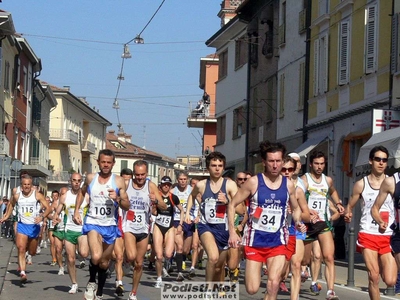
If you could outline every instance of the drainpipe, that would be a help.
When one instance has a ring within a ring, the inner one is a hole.
[[[305,87],[304,92],[304,96],[303,123],[303,141],[304,143],[307,139],[307,135],[306,126],[308,122],[308,103],[309,95],[310,73],[310,50],[311,40],[310,42],[311,35],[311,31],[310,27],[311,23],[311,16],[312,0],[307,0],[306,13],[306,44],[305,67],[305,81],[304,83]]]
[[[244,169],[248,171],[249,163],[249,143],[250,121],[250,100],[251,92],[250,88],[251,78],[251,58],[250,60],[251,54],[251,35],[252,34],[248,33],[248,40],[249,38],[248,47],[248,53],[247,74],[247,82],[246,103],[246,128],[245,149],[245,160]]]
[[[392,109],[393,95],[393,73],[395,73],[391,70],[390,74],[389,87],[389,109]],[[392,37],[391,42],[390,53],[391,65],[395,62],[397,61],[395,59],[393,62],[393,58],[396,53],[393,53],[397,51],[398,51],[397,46],[395,47],[395,51],[392,50],[394,50],[393,47],[393,39]],[[394,1],[396,0],[392,0],[392,12],[391,10],[392,26],[393,24],[393,19],[395,14],[395,10],[394,5],[395,7]],[[395,39],[395,43],[398,42],[398,38],[396,36]],[[392,35],[393,33],[393,27],[392,29]],[[396,23],[395,26],[397,25]],[[397,67],[396,65],[395,68]]]

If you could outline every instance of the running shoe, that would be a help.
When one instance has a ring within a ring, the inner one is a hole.
[[[82,260],[79,264],[79,268],[82,269],[86,266],[85,260]]]
[[[170,276],[166,268],[163,268],[163,277],[170,277]]]
[[[52,261],[50,264],[50,266],[54,266],[58,263],[56,261]]]
[[[120,297],[123,296],[124,292],[124,286],[121,284],[117,286],[115,292],[116,295]]]
[[[156,288],[161,288],[162,286],[162,280],[157,280],[154,286]]]
[[[41,248],[42,247],[38,246],[37,245],[36,254],[40,254],[41,252]]]
[[[191,268],[189,272],[189,276],[190,278],[194,278],[196,274],[195,273],[195,268]]]
[[[78,284],[74,283],[75,284],[72,284],[70,291],[69,289],[69,294],[73,294],[77,293],[78,289]]]
[[[329,300],[339,300],[339,299],[338,295],[337,297],[334,291],[331,291],[327,293],[326,299]]]
[[[32,257],[29,253],[28,256],[26,258],[26,262],[28,265],[32,265]]]
[[[136,294],[134,294],[130,293],[129,296],[128,300],[137,300]]]
[[[61,267],[59,269],[58,275],[64,275],[64,269],[65,268]]]
[[[84,299],[89,300],[97,299],[94,297],[96,297],[97,285],[95,282],[88,282],[84,295]]]
[[[20,276],[20,280],[21,284],[25,284],[27,282],[27,278],[26,274],[21,274]]]
[[[319,295],[320,291],[319,286],[318,288],[318,283],[314,283],[316,284],[312,284],[310,287],[310,292],[314,295]]]
[[[186,264],[184,260],[182,263],[182,270],[186,270]]]
[[[181,282],[185,281],[184,280],[184,277],[182,273],[180,272],[179,272],[177,277],[176,280],[176,281]]]
[[[236,269],[232,271],[230,269],[229,274],[230,281],[233,283],[236,283],[238,280],[239,273],[239,269],[237,267]]]
[[[284,281],[281,281],[280,286],[279,284],[280,291],[288,293],[289,291]]]
[[[307,272],[302,271],[301,274],[301,282],[303,283],[308,280],[309,276],[308,272],[306,271]]]

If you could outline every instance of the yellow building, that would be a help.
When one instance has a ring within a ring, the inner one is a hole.
[[[311,150],[322,150],[327,157],[327,173],[334,178],[340,197],[346,202],[348,196],[351,192],[353,182],[362,174],[355,169],[356,161],[361,147],[371,135],[373,126],[372,113],[374,109],[391,109],[391,43],[392,21],[392,1],[366,0],[321,0],[312,1],[309,36],[308,95],[305,108],[305,125],[302,129],[308,140],[296,150],[305,158]]]
[[[50,167],[52,174],[48,179],[49,191],[59,188],[68,184],[70,173],[75,171],[84,174],[98,171],[98,166],[96,161],[100,150],[105,148],[106,127],[112,125],[109,121],[103,117],[95,107],[91,108],[85,99],[79,98],[73,95],[70,91],[68,87],[60,88],[52,86],[51,88],[58,103],[57,107],[50,112],[49,147]]]

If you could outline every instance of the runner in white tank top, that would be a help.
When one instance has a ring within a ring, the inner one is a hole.
[[[100,171],[97,173],[88,174],[80,191],[77,196],[74,214],[74,222],[79,225],[83,225],[82,233],[88,235],[88,239],[91,258],[89,268],[89,281],[84,295],[86,299],[93,299],[94,297],[103,295],[103,290],[107,277],[106,273],[113,251],[115,240],[120,234],[116,221],[115,211],[118,206],[125,210],[129,209],[129,201],[127,197],[125,183],[122,177],[118,176],[112,174],[112,169],[115,163],[115,156],[114,152],[108,149],[99,150],[98,160],[97,160]],[[89,211],[85,218],[84,224],[79,211],[87,192],[89,195]],[[96,279],[98,273],[98,284],[96,284]]]
[[[350,223],[352,220],[352,212],[359,199],[363,200],[362,210],[362,214],[360,222],[360,229],[357,240],[357,251],[362,253],[367,268],[369,280],[368,290],[370,299],[380,299],[379,282],[380,274],[382,279],[388,287],[392,287],[396,283],[397,275],[397,271],[395,259],[392,255],[392,249],[390,243],[392,233],[392,229],[388,226],[383,233],[379,227],[379,224],[375,221],[372,215],[372,208],[378,196],[380,187],[387,177],[384,173],[387,167],[388,155],[388,151],[384,146],[379,146],[374,148],[370,151],[369,158],[369,163],[371,167],[371,174],[362,178],[354,184],[353,191],[345,212],[345,221]],[[379,211],[380,217],[389,225],[394,222],[394,207],[391,194],[387,194]]]
[[[21,271],[20,276],[20,280],[23,285],[27,282],[27,277],[25,272],[26,268],[26,261],[25,259],[26,249],[28,249],[29,254],[33,256],[36,254],[38,240],[38,236],[40,232],[40,227],[39,223],[50,213],[50,208],[43,195],[32,188],[32,177],[25,175],[21,180],[21,192],[13,195],[13,196],[9,204],[10,208],[6,212],[0,220],[0,223],[5,222],[10,216],[14,207],[18,202],[18,210],[19,220],[17,225],[16,244],[18,251],[18,259],[19,267]],[[41,205],[46,209],[42,215],[39,214]]]

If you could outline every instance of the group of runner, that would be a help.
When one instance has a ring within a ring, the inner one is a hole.
[[[208,179],[189,181],[188,174],[179,172],[175,186],[169,176],[163,176],[158,186],[149,180],[147,162],[141,160],[134,162],[133,170],[123,169],[120,176],[111,173],[116,159],[112,150],[101,150],[98,157],[99,172],[87,175],[84,180],[79,173],[71,174],[71,186],[52,193],[52,204],[32,186],[32,178],[25,173],[21,178],[21,186],[15,190],[7,211],[0,221],[4,222],[16,206],[18,213],[17,237],[16,241],[21,282],[26,284],[26,252],[36,255],[40,224],[49,219],[49,238],[53,236],[52,264],[59,264],[59,276],[64,274],[62,251],[64,247],[71,285],[70,293],[76,293],[79,287],[76,278],[76,252],[84,258],[89,257],[89,278],[84,295],[86,299],[102,299],[104,285],[110,272],[115,269],[117,296],[124,294],[123,276],[125,263],[133,267],[132,286],[128,299],[135,300],[141,278],[146,252],[156,268],[155,288],[163,286],[162,276],[168,276],[172,257],[176,263],[177,273],[176,281],[186,280],[183,271],[187,255],[191,253],[192,262],[187,276],[194,277],[201,244],[207,256],[205,283],[223,283],[227,272],[232,285],[237,283],[241,258],[246,258],[245,285],[248,294],[255,294],[260,287],[263,264],[268,275],[265,299],[277,299],[277,294],[290,270],[292,274],[290,290],[292,300],[299,299],[300,285],[309,277],[306,265],[311,265],[311,293],[318,295],[322,287],[317,281],[322,259],[326,264],[325,273],[327,288],[326,299],[339,299],[334,290],[335,275],[332,221],[344,214],[347,221],[351,221],[353,207],[358,199],[364,199],[365,204],[358,244],[365,258],[370,280],[369,292],[371,299],[379,299],[379,274],[384,270],[382,276],[389,287],[395,285],[397,268],[387,247],[392,233],[390,227],[394,219],[393,197],[398,199],[398,176],[385,178],[384,172],[388,158],[387,150],[380,148],[370,154],[371,174],[355,184],[353,194],[346,210],[340,200],[332,179],[324,174],[326,158],[322,152],[314,152],[309,156],[310,171],[299,178],[301,164],[299,155],[294,152],[287,155],[284,145],[267,141],[259,144],[264,171],[254,176],[239,171],[236,181],[223,177],[226,160],[221,152],[211,152],[206,158],[206,166],[210,175]],[[213,291],[203,290],[205,297],[211,298]],[[395,237],[400,241],[400,235],[395,228]]]

